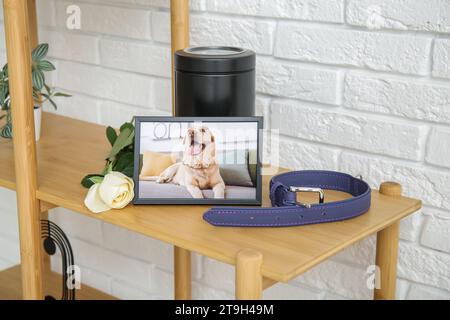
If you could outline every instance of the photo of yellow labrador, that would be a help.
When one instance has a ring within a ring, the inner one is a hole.
[[[263,120],[257,117],[237,118],[205,118],[199,119],[178,117],[135,117],[136,129],[134,162],[135,204],[261,204],[261,188],[258,158],[258,133]]]
[[[210,129],[204,125],[200,127],[189,127],[186,132],[182,141],[183,145],[183,153],[181,161],[173,164],[168,167],[158,176],[139,176],[140,180],[144,180],[155,181],[160,184],[169,183],[184,186],[193,198],[200,199],[204,198],[202,190],[208,189],[212,189],[215,199],[225,199],[225,183],[221,176],[218,163],[216,160],[216,145],[215,138]]]

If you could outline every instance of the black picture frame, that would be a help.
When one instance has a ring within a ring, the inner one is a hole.
[[[187,204],[222,205],[261,205],[262,199],[261,154],[263,146],[262,141],[263,117],[256,116],[252,117],[177,117],[155,116],[135,116],[135,123],[134,168],[134,188],[135,196],[133,200],[133,204]],[[199,122],[205,123],[212,122],[229,122],[233,123],[238,122],[253,122],[257,123],[257,128],[256,177],[256,195],[254,199],[240,199],[236,198],[230,199],[216,199],[206,198],[202,199],[186,198],[139,198],[140,151],[141,143],[141,124],[146,122],[179,122],[186,122],[190,123]]]

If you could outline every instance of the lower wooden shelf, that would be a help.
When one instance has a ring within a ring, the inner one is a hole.
[[[22,298],[21,269],[19,264],[6,270],[0,271],[0,300],[21,300]],[[61,286],[62,284],[61,275],[50,271],[44,272],[44,295],[50,295],[59,300],[62,291]],[[116,298],[97,290],[83,284],[82,283],[81,289],[76,291],[76,300],[116,300]]]

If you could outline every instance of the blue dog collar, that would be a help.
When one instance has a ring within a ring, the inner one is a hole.
[[[307,170],[303,171],[296,171],[280,174],[273,177],[270,182],[270,197],[273,208],[215,207],[207,211],[203,217],[208,223],[217,226],[244,227],[285,227],[339,221],[359,216],[369,210],[371,201],[371,190],[368,184],[363,180],[344,173],[330,171]],[[340,201],[324,203],[324,196],[323,189],[337,190],[351,194],[352,198]],[[320,203],[308,205],[296,201],[297,192],[311,192],[318,193]]]

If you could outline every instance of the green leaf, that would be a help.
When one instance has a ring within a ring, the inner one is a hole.
[[[89,180],[94,183],[96,184],[97,183],[101,183],[103,181],[104,177],[102,176],[92,176],[94,177],[90,177]]]
[[[88,188],[93,185],[93,181],[89,179],[93,176],[100,177],[100,179],[113,170],[121,172],[132,179],[134,171],[134,145],[135,129],[132,123],[127,122],[121,126],[119,134],[112,128],[108,127],[106,134],[109,141],[112,145],[112,148],[109,157],[107,158],[105,166],[101,174],[92,174],[85,177],[82,182],[83,185]],[[115,141],[114,136],[111,130],[113,130],[115,134]]]
[[[122,170],[121,172],[125,175],[131,178],[133,178],[134,172],[134,164],[132,165],[127,167]]]
[[[120,133],[113,146],[108,158],[111,159],[115,156],[123,149],[128,146],[133,142],[134,138],[134,130],[128,127],[125,127]]]
[[[41,95],[40,91],[39,91],[34,88],[33,89],[33,97],[34,101],[38,103],[40,102],[40,97],[41,99],[40,95]],[[42,95],[44,95],[43,92]]]
[[[130,149],[126,149],[128,150],[123,150],[116,156],[117,158],[116,164],[114,165],[113,170],[116,171],[122,172],[124,174],[129,177],[133,177],[134,171],[134,150]]]
[[[38,62],[37,65],[38,68],[43,71],[52,71],[57,69],[55,67],[50,61],[46,60],[42,60]]]
[[[122,124],[119,131],[121,132],[127,128],[128,128],[134,131],[134,129],[135,129],[133,124],[129,122],[124,122],[126,123]]]
[[[72,95],[70,94],[59,92],[57,92],[53,94],[53,96],[58,97],[72,97]]]
[[[1,128],[0,129],[0,136],[7,139],[11,139],[12,137],[12,124],[9,122],[8,122]]]
[[[34,69],[32,72],[32,77],[33,87],[40,91],[44,86],[45,81],[45,77],[42,71],[38,69]]]
[[[113,166],[115,162],[116,161],[107,161],[107,163],[104,169],[103,170],[102,174],[105,175],[111,172],[112,170],[113,172]]]
[[[3,83],[1,87],[1,91],[0,102],[2,108],[4,109],[8,107],[9,100],[9,88],[8,83]]]
[[[124,148],[129,147],[135,146],[134,145],[134,139],[135,135],[134,128],[132,132],[128,138],[125,142]]]
[[[111,145],[112,146],[113,146],[118,136],[117,135],[116,131],[110,126],[109,125],[106,129],[106,134],[107,138]]]
[[[1,84],[0,87],[0,103],[2,106],[5,100],[6,100],[6,96],[7,94],[8,88],[5,84]]]
[[[5,77],[8,77],[8,64],[5,64],[2,70],[2,74],[3,73]]]
[[[89,174],[84,177],[81,182],[81,185],[86,188],[90,188],[93,185],[97,183],[99,183],[103,181],[104,176],[96,174]]]
[[[47,95],[51,95],[52,94],[52,90],[51,87],[44,83],[44,88],[45,88],[47,93],[49,94]]]
[[[48,101],[51,103],[55,110],[57,110],[58,109],[56,103],[50,98],[52,97],[47,97]]]
[[[118,157],[117,161],[113,168],[114,171],[118,171],[121,172],[126,168],[132,166],[134,162],[134,153],[129,151],[128,152],[121,154],[120,157]]]
[[[47,43],[41,43],[43,44],[39,44],[32,52],[32,60],[34,61],[38,61],[45,57],[47,55],[49,46]]]

